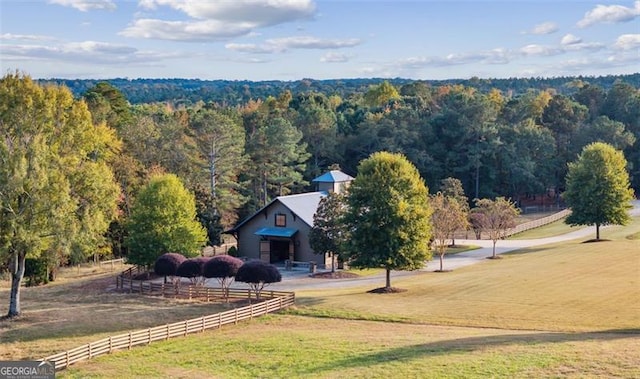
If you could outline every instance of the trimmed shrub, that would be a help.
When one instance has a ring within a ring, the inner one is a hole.
[[[181,254],[177,253],[165,253],[159,257],[155,262],[154,267],[154,271],[156,275],[163,276],[175,276],[178,268],[187,258]]]
[[[235,277],[236,281],[247,283],[256,295],[256,299],[259,300],[261,293],[265,286],[271,283],[280,282],[282,278],[278,269],[274,265],[258,260],[253,260],[245,262],[239,269]]]
[[[218,282],[219,282],[225,298],[228,298],[228,289],[239,269],[244,263],[241,259],[228,255],[218,255],[220,256],[215,256],[205,263],[203,270],[203,274],[205,278],[217,278]]]
[[[188,258],[177,267],[176,275],[182,277],[189,278],[194,285],[204,285],[204,281],[203,270],[205,264],[211,258],[205,257]]]
[[[228,255],[220,255],[212,257],[204,266],[203,275],[207,278],[211,278],[234,277],[238,271],[238,270],[244,263],[241,259]]]

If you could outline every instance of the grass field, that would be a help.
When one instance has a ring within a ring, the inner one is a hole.
[[[559,333],[454,327],[335,319],[321,319],[298,316],[276,315],[268,316],[240,325],[106,356],[75,366],[59,374],[60,378],[330,378],[492,378],[596,377],[639,377],[640,339],[638,335],[619,333]]]
[[[509,237],[509,239],[534,239],[546,237],[562,235],[579,229],[579,227],[573,227],[566,224],[563,219],[551,223],[534,229],[528,230]]]
[[[636,218],[631,226],[603,229],[603,237],[610,240],[593,244],[576,241],[507,254],[502,260],[491,260],[446,273],[425,272],[410,276],[393,278],[392,284],[408,291],[394,294],[370,294],[368,286],[296,292],[297,306],[281,314],[265,317],[238,325],[97,358],[59,373],[59,377],[149,378],[164,377],[262,378],[303,377],[323,378],[526,377],[640,377],[640,219]],[[89,282],[71,282],[24,290],[25,317],[17,321],[0,321],[0,359],[39,358],[46,351],[57,352],[127,328],[140,328],[215,312],[215,305],[183,303],[171,300],[101,292]],[[0,299],[7,299],[7,291],[0,290]],[[62,324],[69,324],[69,329],[57,331]],[[6,312],[5,304],[0,303],[0,312]]]

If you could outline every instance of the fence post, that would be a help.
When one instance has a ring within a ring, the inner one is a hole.
[[[152,343],[151,342],[151,328],[149,328],[148,331],[148,344]]]
[[[92,357],[92,345],[90,342],[88,345],[87,343],[88,351],[88,359],[91,359]]]
[[[131,350],[132,346],[132,332],[129,332],[128,337],[129,337],[128,346],[128,350]]]
[[[112,336],[109,336],[109,353],[112,353],[113,349]]]

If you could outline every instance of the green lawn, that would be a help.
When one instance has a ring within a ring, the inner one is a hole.
[[[510,253],[500,260],[490,260],[446,273],[425,272],[406,277],[392,277],[392,285],[408,291],[394,294],[371,294],[366,291],[384,284],[347,288],[297,292],[297,306],[285,312],[214,331],[154,344],[80,363],[60,373],[58,377],[132,377],[292,378],[301,377],[324,378],[527,377],[640,377],[640,239],[640,218],[636,218],[631,226],[605,228],[602,236],[610,241],[595,243],[571,242]],[[71,330],[66,331],[67,337],[53,335],[53,320],[26,315],[27,322],[0,322],[1,350],[8,348],[34,358],[49,342],[76,341]],[[149,323],[155,305],[165,319],[175,314],[205,312],[208,306],[130,298],[127,312],[137,309],[133,314],[117,313],[116,306],[92,319],[82,318],[74,325],[85,334],[81,339],[87,339],[92,326],[108,324],[100,329],[103,335],[109,328],[120,330],[117,323],[108,319],[120,320],[133,328],[138,317]],[[56,298],[65,299],[71,287],[61,286],[27,290],[28,299],[56,304]],[[111,298],[104,294],[91,303],[90,296],[60,302],[61,309],[75,305],[89,316]],[[30,332],[28,342],[20,339],[20,329]],[[74,323],[72,312],[66,312],[67,323]],[[29,324],[29,316],[45,325]],[[10,359],[15,354],[4,352],[3,359]],[[37,309],[39,304],[31,303],[29,309]],[[35,294],[46,289],[46,296]],[[38,333],[48,337],[39,340]]]
[[[466,326],[565,331],[587,331],[640,328],[640,241],[623,239],[596,243],[583,243],[576,241],[549,247],[540,247],[529,249],[536,254],[515,253],[506,255],[500,260],[491,260],[447,273],[426,272],[406,278],[392,278],[392,285],[409,291],[390,295],[370,294],[366,292],[371,286],[329,291],[297,291],[298,312],[302,314],[369,319]]]
[[[640,338],[637,334],[613,333],[558,333],[477,328],[471,328],[335,319],[321,319],[299,316],[276,315],[266,317],[236,326],[122,352],[79,364],[57,375],[61,378],[288,378],[458,378],[533,378],[577,376],[582,377],[639,377]]]

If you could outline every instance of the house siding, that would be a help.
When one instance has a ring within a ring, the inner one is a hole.
[[[240,257],[244,257],[250,259],[260,259],[260,242],[264,238],[254,233],[264,227],[271,227],[276,228],[275,219],[275,214],[282,214],[286,215],[286,228],[293,228],[299,231],[290,238],[283,238],[265,237],[268,239],[279,241],[291,241],[294,255],[293,260],[302,262],[315,261],[319,267],[327,267],[331,261],[322,255],[314,254],[309,244],[309,238],[310,226],[288,208],[279,201],[275,201],[270,205],[259,212],[250,219],[237,231],[238,243],[238,253]]]

